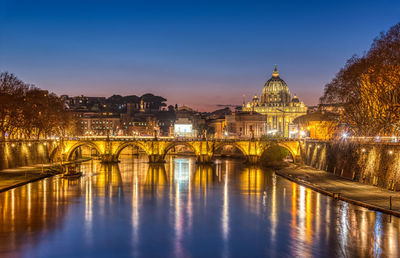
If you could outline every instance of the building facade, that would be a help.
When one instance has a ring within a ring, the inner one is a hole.
[[[235,137],[245,137],[258,138],[267,134],[266,127],[267,129],[267,116],[262,114],[254,113],[253,114],[241,112],[237,112],[226,116],[226,129],[227,133],[226,136]]]
[[[110,136],[117,135],[120,128],[120,117],[117,115],[109,115],[89,114],[85,114],[81,116],[78,122],[78,126],[82,134],[82,135],[101,136],[105,136],[109,135]]]
[[[242,111],[252,113],[257,113],[265,116],[265,130],[266,134],[272,134],[281,135],[285,137],[290,137],[290,134],[295,133],[290,131],[291,125],[296,117],[307,114],[307,108],[305,104],[298,99],[296,95],[292,97],[286,82],[280,78],[277,68],[275,67],[272,76],[265,84],[260,99],[256,94],[251,102],[245,103],[243,104]]]

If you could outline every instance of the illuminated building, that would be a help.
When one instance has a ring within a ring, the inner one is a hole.
[[[174,135],[180,137],[195,137],[196,135],[196,133],[194,129],[193,131],[193,126],[191,121],[189,119],[185,118],[178,118],[175,123],[174,126]]]
[[[343,110],[341,106],[336,104],[332,105],[320,104],[314,112],[310,112],[305,115],[298,117],[292,122],[297,125],[299,132],[302,132],[302,137],[309,137],[315,139],[325,140],[329,140],[338,135],[342,135],[342,133],[347,131],[345,126],[337,122]]]
[[[251,113],[245,113],[237,112],[226,116],[226,136],[243,137],[255,137],[257,138],[267,134],[267,117],[268,116],[256,113],[249,114]]]
[[[92,115],[84,114],[84,116],[79,120],[78,125],[83,135],[116,135],[120,126],[120,119],[118,115],[98,115],[96,114]]]
[[[265,84],[260,99],[256,94],[250,103],[244,104],[241,111],[260,114],[265,116],[265,130],[267,134],[275,134],[289,137],[289,126],[296,117],[307,114],[307,108],[304,103],[299,100],[295,94],[291,99],[291,94],[285,81],[279,77],[279,72],[275,66],[272,76]]]

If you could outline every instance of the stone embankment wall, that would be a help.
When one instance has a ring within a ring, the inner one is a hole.
[[[396,143],[362,143],[345,140],[338,142],[332,142],[312,141],[308,140],[301,144],[301,152],[304,163],[318,169],[321,169],[352,180],[367,184],[375,185],[387,189],[400,191],[400,144]]]
[[[54,145],[51,141],[46,142],[32,141],[7,141],[5,142],[0,142],[0,170],[25,166],[44,163],[48,163],[50,159]]]

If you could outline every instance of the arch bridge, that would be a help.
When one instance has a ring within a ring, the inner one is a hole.
[[[240,150],[248,163],[258,163],[263,153],[273,146],[280,146],[288,150],[292,155],[294,162],[301,162],[300,148],[300,144],[298,140],[292,139],[275,139],[271,140],[265,139],[214,139],[210,140],[202,139],[180,138],[147,138],[125,137],[73,137],[75,138],[61,139],[59,147],[59,154],[63,160],[70,160],[74,152],[78,147],[85,146],[96,149],[102,161],[106,163],[118,162],[120,153],[126,148],[130,146],[136,147],[145,152],[150,163],[162,163],[169,150],[175,146],[184,145],[191,149],[195,155],[198,163],[206,163],[211,162],[217,150],[225,146],[232,146]]]

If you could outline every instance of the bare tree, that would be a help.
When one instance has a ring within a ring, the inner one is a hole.
[[[68,128],[71,128],[71,116],[63,107],[62,101],[55,94],[24,83],[11,73],[0,73],[0,139],[4,140],[6,136],[9,138],[29,138],[33,137],[37,138],[55,135],[66,135]]]
[[[354,134],[367,136],[370,135],[398,135],[400,123],[400,31],[400,23],[391,28],[387,33],[382,33],[379,37],[375,39],[369,51],[361,57],[353,56],[339,72],[331,82],[325,86],[324,94],[320,99],[322,103],[333,104],[341,104],[343,111],[339,119],[341,123],[345,123]]]

